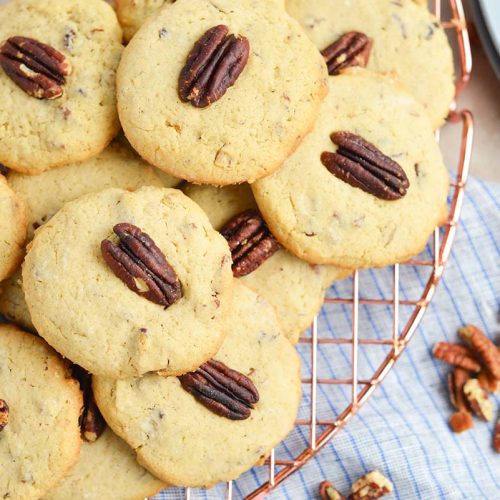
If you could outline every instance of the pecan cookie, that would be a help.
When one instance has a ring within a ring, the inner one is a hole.
[[[159,186],[165,185],[169,187],[178,184],[178,180],[150,166],[139,158],[123,138],[115,141],[104,151],[98,155],[81,163],[69,165],[45,172],[37,176],[30,176],[12,172],[8,176],[8,183],[21,200],[25,202],[28,225],[28,240],[31,240],[36,229],[45,223],[66,203],[86,194],[112,187],[122,188],[131,191],[146,185]],[[21,286],[21,274],[19,269],[14,275],[0,284],[0,314],[30,331],[34,330]],[[161,174],[161,179],[155,174]]]
[[[13,273],[21,261],[24,251],[23,247],[26,237],[26,230],[27,224],[24,204],[8,185],[4,176],[0,175],[0,276],[0,281],[6,278]]]
[[[311,128],[319,110],[319,105],[326,93],[326,69],[323,59],[295,21],[285,14],[282,8],[273,2],[248,0],[178,0],[163,9],[144,24],[125,50],[118,72],[118,110],[125,133],[134,148],[149,162],[174,176],[197,183],[223,185],[252,181],[275,171]]]
[[[449,111],[450,104],[454,97],[454,67],[452,53],[444,30],[433,15],[413,0],[352,0],[348,2],[341,0],[286,0],[286,7],[289,14],[297,20],[314,43],[328,58],[329,48],[347,33],[356,32],[365,34],[371,40],[371,50],[367,62],[367,68],[377,72],[394,74],[423,105],[435,129],[441,126]],[[335,57],[339,57],[343,60],[344,55],[335,53]]]
[[[56,487],[43,497],[43,500],[67,500],[71,498],[81,499],[132,500],[142,500],[155,494],[167,487],[165,483],[155,478],[136,462],[134,451],[108,428],[95,442],[83,442],[79,461],[66,478],[61,481]]]
[[[113,9],[102,0],[16,0],[0,6],[0,93],[2,100],[0,111],[0,162],[19,172],[33,175],[51,168],[86,159],[102,151],[119,130],[119,123],[116,110],[115,75],[122,51],[120,27]]]
[[[300,398],[300,362],[297,354],[282,333],[272,306],[235,279],[233,306],[228,321],[229,333],[214,361],[207,363],[197,372],[181,377],[164,377],[159,374],[148,374],[144,377],[118,381],[101,377],[94,377],[94,390],[97,402],[107,421],[114,431],[136,450],[139,462],[156,476],[173,485],[209,487],[219,482],[234,479],[267,456],[272,448],[285,437],[294,425]],[[226,392],[215,389],[210,380],[219,380],[219,387],[226,387]],[[202,394],[211,394],[204,399]]]
[[[245,284],[267,300],[275,307],[278,318],[288,339],[294,344],[298,342],[300,335],[311,323],[323,303],[325,286],[336,280],[344,278],[350,271],[332,266],[312,265],[295,257],[283,248],[280,248],[268,258],[255,258],[248,250],[245,254],[249,260],[254,260],[260,265],[251,272],[239,278]],[[184,188],[184,192],[204,209],[215,229],[221,231],[229,221],[245,211],[258,209],[250,188],[246,183],[236,186],[216,187],[188,185]],[[263,243],[257,242],[253,245],[254,249]]]
[[[357,68],[330,78],[330,93],[324,102],[314,129],[294,154],[284,164],[280,171],[255,183],[252,188],[259,207],[273,233],[283,245],[296,255],[312,263],[328,263],[351,268],[378,267],[405,260],[421,251],[435,227],[444,221],[447,211],[448,175],[425,110],[415,99],[390,78]]]
[[[41,339],[24,332],[12,326],[0,325],[0,458],[2,470],[0,476],[0,498],[27,499],[38,499],[63,478],[78,459],[81,443],[78,421],[82,404],[82,396],[76,381],[72,379],[66,363]]]
[[[231,258],[227,243],[210,225],[207,217],[198,206],[178,190],[145,186],[133,193],[114,188],[84,196],[65,205],[52,219],[36,232],[23,266],[23,288],[33,323],[38,333],[65,356],[92,373],[118,378],[141,375],[147,371],[163,369],[168,373],[177,374],[196,368],[216,353],[226,334],[225,320],[231,300],[232,283]]]

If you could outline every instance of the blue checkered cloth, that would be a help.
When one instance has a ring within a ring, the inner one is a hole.
[[[348,492],[351,484],[366,472],[378,469],[390,478],[395,488],[393,499],[500,499],[500,457],[491,447],[493,425],[475,420],[475,428],[459,436],[449,430],[448,419],[453,411],[448,400],[447,378],[450,368],[430,355],[433,344],[441,340],[457,340],[456,331],[464,323],[476,324],[494,338],[500,330],[498,314],[500,291],[499,254],[500,228],[500,186],[473,178],[469,181],[462,217],[455,244],[443,278],[433,300],[408,348],[383,383],[355,417],[317,456],[284,482],[269,498],[297,499],[316,498],[320,481],[328,478],[341,492]],[[318,378],[351,378],[350,345],[321,345],[318,354]],[[359,338],[389,339],[391,334],[392,312],[389,306],[362,305],[360,309]],[[318,420],[331,420],[347,406],[351,398],[349,385],[318,385]],[[319,316],[320,337],[350,337],[351,315],[349,305],[326,305]],[[392,268],[360,271],[360,296],[368,298],[392,298]],[[429,276],[429,268],[400,266],[401,299],[413,300],[419,298]],[[389,345],[361,345],[359,352],[359,378],[369,380],[389,350]],[[309,439],[308,427],[299,427],[276,449],[276,458],[291,459],[306,447]],[[259,467],[250,471],[234,483],[233,497],[242,498],[267,480],[267,467]],[[224,499],[225,486],[221,485],[209,491],[193,490],[192,498]],[[351,297],[352,283],[349,279],[334,285],[328,293],[333,297]],[[302,344],[299,348],[303,363],[303,376],[308,377],[310,365],[310,345]],[[305,384],[303,402],[299,418],[309,418],[310,391]],[[161,499],[183,499],[183,490],[171,488],[154,498]],[[413,308],[401,306],[400,326],[404,325]]]

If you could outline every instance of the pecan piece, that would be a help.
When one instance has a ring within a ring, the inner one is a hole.
[[[342,69],[355,66],[366,67],[369,59],[372,47],[372,40],[363,33],[352,31],[343,35],[338,39],[323,50],[321,53],[325,59],[328,69],[329,75],[338,75]]]
[[[0,44],[0,65],[8,76],[24,91],[29,95],[38,99],[52,100],[62,96],[66,77],[70,75],[72,70],[70,63],[63,54],[52,47],[34,39],[20,36],[14,36]]]
[[[182,298],[182,288],[179,280],[174,270],[167,261],[165,256],[148,235],[132,224],[126,223],[121,223],[114,226],[113,230],[120,240],[118,245],[108,240],[103,240],[101,244],[101,252],[106,262],[116,275],[133,291],[154,303],[168,307]]]
[[[402,198],[406,193],[409,186],[408,178],[400,165],[384,154],[373,145],[359,136],[348,132],[336,132],[331,135],[331,139],[338,147],[337,152],[322,152],[321,159],[323,165],[335,176],[354,187],[358,188],[381,199],[388,200],[394,200]]]
[[[224,25],[219,25],[210,29],[198,40],[189,54],[185,65],[181,71],[178,83],[178,91],[180,99],[184,102],[190,102],[194,107],[204,108],[221,98],[236,81],[246,65],[249,55],[250,47],[248,39],[242,36],[236,37],[233,34],[229,35],[229,28]]]
[[[0,400],[0,433],[5,428],[8,423],[9,419],[9,407],[5,400],[1,399]]]
[[[280,245],[269,230],[264,220],[258,211],[250,209],[239,214],[234,217],[222,228],[220,232],[228,242],[231,251],[233,263],[232,268],[234,277],[240,277],[248,275],[259,267],[279,249]]]
[[[392,492],[393,490],[393,486],[390,480],[376,470],[367,474],[359,479],[352,485],[350,499],[355,500],[361,500],[376,499]]]
[[[459,433],[468,430],[473,427],[473,422],[472,417],[468,410],[463,390],[464,386],[470,379],[469,373],[465,370],[457,366],[448,377],[448,385],[451,404],[458,410],[450,417],[449,424],[453,432]]]
[[[249,418],[254,405],[259,401],[259,393],[251,380],[241,373],[228,367],[224,363],[214,360],[210,360],[195,371],[178,377],[183,388],[194,396],[197,400],[214,413],[232,420],[243,420]]]
[[[484,369],[479,373],[477,378],[480,385],[486,390],[494,394],[498,394],[500,390],[500,380],[495,378],[490,374],[488,370]]]
[[[493,446],[494,450],[498,453],[500,453],[500,418],[498,418],[494,429],[493,436]]]
[[[435,357],[452,365],[460,367],[472,372],[479,372],[481,369],[481,365],[475,358],[471,349],[465,346],[458,344],[446,342],[437,342],[434,346],[432,353]]]
[[[500,379],[500,353],[495,345],[480,329],[472,325],[466,325],[459,329],[459,335],[464,342],[470,346],[476,355],[481,361],[495,379]]]
[[[321,500],[346,500],[346,497],[339,492],[329,481],[324,481],[320,484],[319,495]]]
[[[463,390],[467,403],[474,414],[485,421],[491,421],[493,418],[493,405],[485,389],[482,388],[477,379],[469,379],[464,385]]]
[[[93,395],[91,380],[91,374],[78,365],[73,364],[71,368],[73,377],[77,379],[80,385],[80,388],[83,394],[83,406],[79,421],[82,438],[89,442],[94,442],[99,438],[106,428],[106,424],[104,419],[98,408]]]

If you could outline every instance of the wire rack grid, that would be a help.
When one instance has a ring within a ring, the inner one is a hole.
[[[359,272],[355,271],[352,276],[352,285],[350,297],[326,298],[324,307],[341,304],[350,308],[351,333],[349,337],[339,338],[323,337],[316,317],[310,329],[300,340],[300,345],[307,344],[310,348],[310,375],[302,380],[303,386],[308,388],[309,399],[308,418],[296,420],[296,426],[307,429],[308,445],[292,459],[279,459],[277,451],[273,450],[265,463],[257,468],[267,467],[267,479],[257,488],[243,497],[248,500],[262,499],[316,455],[356,414],[385,378],[409,343],[433,297],[452,248],[462,208],[465,188],[469,172],[473,135],[473,118],[468,110],[457,110],[455,98],[447,122],[460,128],[461,143],[455,179],[451,183],[449,218],[442,228],[436,229],[431,240],[431,257],[418,260],[412,260],[392,266],[392,297],[388,299],[361,297]],[[435,0],[432,5],[436,17],[441,20],[445,12],[450,16],[442,24],[448,33],[455,51],[457,69],[456,98],[461,93],[470,78],[472,59],[466,21],[461,0]],[[391,308],[392,324],[387,326],[390,337],[386,339],[361,339],[359,335],[359,306],[382,306]],[[318,351],[331,344],[348,346],[350,353],[350,378],[318,378]],[[350,387],[350,401],[343,410],[327,419],[318,419],[318,389],[320,385]],[[425,270],[428,277],[420,297],[414,300],[403,300],[400,296],[400,269],[406,266],[412,266]],[[371,378],[364,379],[359,377],[358,355],[361,347],[387,346],[389,351]],[[229,500],[236,496],[234,482],[227,482],[224,497]],[[401,327],[401,308],[409,309],[404,326]],[[186,488],[183,496],[188,500],[194,496],[192,489]],[[436,135],[439,141],[439,130]]]

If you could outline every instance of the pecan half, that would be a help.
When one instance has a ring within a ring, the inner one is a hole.
[[[437,342],[434,346],[432,353],[435,357],[452,365],[460,367],[472,372],[479,372],[481,369],[481,365],[475,358],[471,349],[465,346],[458,344],[446,342]]]
[[[500,418],[498,418],[494,429],[493,436],[493,446],[494,450],[498,453],[500,453]]]
[[[249,274],[255,270],[274,254],[281,246],[269,230],[264,220],[258,211],[252,209],[242,212],[234,217],[222,228],[220,232],[228,242],[231,251],[233,263],[232,268],[234,277],[241,277]]]
[[[323,481],[320,485],[319,491],[319,495],[321,500],[346,500],[346,497],[339,492],[329,481]]]
[[[72,70],[70,63],[63,54],[52,47],[34,39],[20,36],[14,36],[0,44],[0,65],[8,76],[24,91],[29,95],[38,99],[52,100],[62,96],[66,77],[70,75]]]
[[[249,418],[254,405],[259,401],[259,394],[253,382],[247,377],[239,372],[228,367],[220,361],[210,360],[195,371],[178,377],[183,388],[190,393],[201,403],[214,413],[232,420],[243,420]]]
[[[471,429],[473,426],[473,422],[472,417],[468,410],[463,390],[465,384],[470,380],[470,376],[468,372],[460,367],[456,367],[448,377],[448,385],[451,404],[458,410],[450,417],[449,424],[453,432],[458,433]]]
[[[101,252],[106,262],[116,275],[133,291],[154,303],[168,307],[182,298],[182,288],[179,280],[174,270],[167,261],[165,256],[148,235],[132,224],[126,223],[121,223],[114,226],[113,230],[120,240],[118,245],[108,240],[103,240],[101,244]]]
[[[493,418],[493,405],[485,389],[482,388],[477,379],[469,379],[464,385],[463,390],[467,403],[474,414],[485,421],[491,421]]]
[[[495,379],[500,379],[500,354],[496,346],[480,329],[473,325],[466,325],[459,329],[459,335],[464,342],[469,345],[477,356]]]
[[[235,82],[247,64],[250,48],[248,39],[242,36],[229,35],[229,28],[224,25],[218,25],[208,30],[196,43],[187,57],[187,61],[180,74],[178,84],[178,91],[180,99],[184,102],[189,102],[196,107],[203,108],[220,99]]]
[[[378,471],[372,471],[359,479],[351,486],[351,495],[349,498],[353,500],[359,500],[376,499],[392,492],[393,490],[393,486],[390,480],[388,479]]]
[[[372,47],[372,40],[363,33],[352,31],[343,35],[338,39],[323,50],[321,53],[325,59],[328,69],[329,75],[338,75],[342,69],[355,66],[366,67],[369,59]]]
[[[338,147],[337,152],[322,152],[321,159],[323,165],[334,175],[345,182],[353,186],[384,200],[394,200],[402,198],[406,193],[409,186],[408,178],[400,165],[384,154],[373,145],[359,136],[348,132],[336,132],[331,135],[331,139]]]
[[[78,365],[73,364],[71,368],[73,377],[77,379],[80,385],[80,388],[83,394],[83,406],[79,421],[82,438],[89,442],[94,442],[99,438],[106,428],[106,423],[98,408],[93,395],[91,379],[91,374]]]
[[[9,407],[5,400],[1,399],[0,400],[0,433],[5,428],[8,423],[9,419]]]

